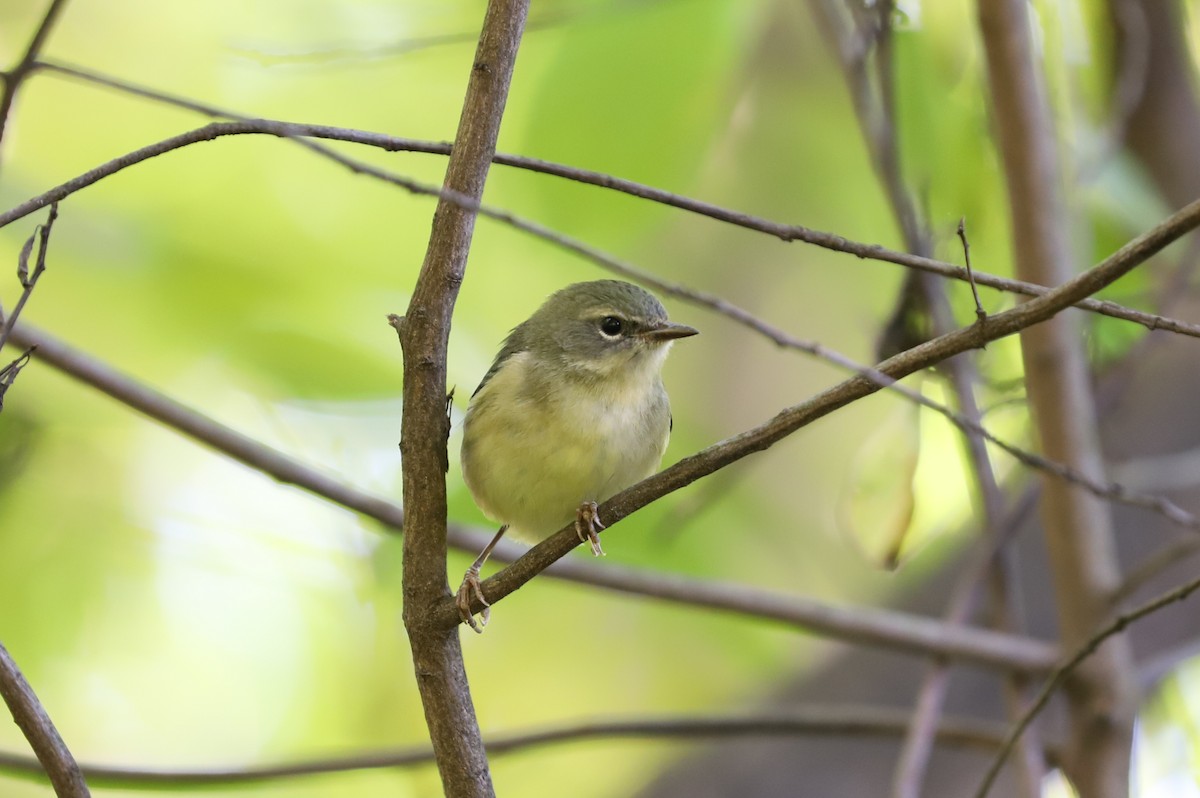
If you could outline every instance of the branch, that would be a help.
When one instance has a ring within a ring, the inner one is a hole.
[[[43,334],[22,325],[14,333],[15,340],[40,346],[44,361],[144,413],[283,482],[295,484],[397,528],[403,524],[403,513],[393,504],[342,485],[242,435],[225,428]],[[1084,292],[1115,279],[1200,223],[1200,203],[1194,203],[1126,246],[1092,270],[1056,290],[1053,296],[1033,301],[976,325],[893,358],[884,367],[896,369],[895,373],[927,367],[945,351],[961,351],[1018,330],[1022,324],[1035,323]],[[637,505],[639,494],[644,504],[697,477],[704,468],[717,469],[722,457],[729,456],[729,463],[773,441],[763,442],[773,431],[760,428],[712,448],[652,478],[620,498],[627,514]],[[782,424],[804,424],[877,389],[864,378],[855,378],[777,417]],[[528,554],[520,568],[509,569],[485,583],[489,592],[503,590],[506,595],[570,549],[573,538],[559,535]],[[558,576],[574,570],[574,577],[602,587],[639,592],[637,586],[606,578],[617,575],[616,568],[588,569],[573,563],[560,563],[554,570]],[[763,602],[762,594],[747,592],[746,601],[732,604],[727,590],[717,590],[708,604],[750,613]],[[464,531],[450,530],[454,544],[474,551],[484,541],[471,538]],[[787,620],[801,625],[813,621],[805,613],[812,608],[821,617],[823,606],[797,607]],[[704,584],[684,585],[684,592],[695,598],[704,598]],[[684,482],[679,481],[682,469],[691,471]],[[1011,661],[1000,654],[995,662],[1007,664]],[[511,550],[504,548],[497,551],[498,558]],[[455,609],[447,608],[457,623]],[[976,338],[986,328],[988,335]]]
[[[934,339],[882,362],[873,370],[896,380],[972,348],[977,348],[1048,319],[1075,302],[1113,282],[1181,236],[1200,225],[1200,199],[1125,246],[1093,268],[1045,294],[983,321]],[[880,390],[880,384],[861,374],[843,382],[803,402],[786,409],[767,422],[700,451],[608,500],[600,509],[600,518],[608,527],[651,502],[698,479],[758,451],[762,451],[805,426],[843,406]],[[533,548],[522,559],[482,583],[485,600],[494,605],[580,543],[571,524]],[[461,621],[453,601],[448,598],[437,607],[435,623],[453,626]]]
[[[1074,270],[1069,234],[1071,217],[1063,195],[1062,175],[1052,117],[1036,64],[1028,4],[1023,0],[988,0],[979,4],[979,24],[985,51],[998,149],[1005,170],[1017,273],[1029,280],[1051,285],[1067,279]],[[1061,481],[1048,481],[1040,509],[1063,644],[1074,648],[1109,615],[1109,600],[1120,578],[1110,509],[1094,495]],[[1021,343],[1031,414],[1045,455],[1092,476],[1105,473],[1099,440],[1097,411],[1077,317],[1065,314],[1044,325],[1023,331]],[[1082,798],[1122,798],[1127,795],[1137,690],[1129,640],[1113,639],[1073,680],[1067,701],[1072,737],[1065,770]]]
[[[451,145],[342,128],[239,117],[211,107],[96,76],[68,67],[38,62],[43,67],[119,87],[128,92],[159,99],[214,116],[238,118],[237,122],[215,123],[130,152],[0,214],[0,228],[129,166],[186,146],[226,136],[256,134],[288,138],[358,173],[367,174],[400,186],[415,194],[455,199],[454,194],[370,166],[303,139],[309,137],[358,143],[390,151],[408,151],[448,155]],[[963,267],[870,244],[851,241],[839,235],[767,220],[604,174],[519,156],[496,154],[494,163],[540,172],[610,189],[776,237],[786,242],[799,241],[868,259],[883,261],[961,281],[970,281],[1002,291],[1038,297],[1050,290],[1046,287],[980,272],[970,273]],[[1131,309],[1109,301],[1083,298],[1075,306],[1088,311],[1137,323],[1151,330],[1161,330],[1200,338],[1200,325]],[[461,197],[456,199],[465,207],[587,257],[586,253],[539,225]]]
[[[435,196],[466,211],[473,210],[574,252],[611,271],[655,288],[663,293],[705,306],[763,335],[778,345],[803,351],[855,372],[941,414],[965,431],[980,436],[999,447],[1023,463],[1084,487],[1102,497],[1159,512],[1178,525],[1200,531],[1200,520],[1165,498],[1134,493],[1120,485],[1104,482],[995,438],[980,425],[895,382],[882,373],[861,365],[818,343],[797,339],[719,297],[661,280],[582,242],[506,212],[481,205],[477,200],[448,188],[436,189],[308,143],[312,147],[356,172],[370,175],[420,195]],[[261,133],[289,137],[300,134],[288,126],[260,122],[215,123],[141,149],[79,177],[42,196],[67,195],[106,176],[118,161],[121,168],[186,145],[234,134]],[[36,198],[5,214],[0,214],[0,227],[8,217],[19,218],[42,198]]]
[[[0,643],[0,694],[12,714],[13,719],[28,741],[59,798],[88,798],[90,792],[72,755],[46,712],[6,648]]]
[[[1095,653],[1107,641],[1138,620],[1170,605],[1185,600],[1200,587],[1200,579],[1196,579],[1163,594],[1128,612],[1120,614],[1092,636],[1069,658],[1056,668],[1043,686],[1026,712],[1010,732],[975,794],[975,798],[986,798],[995,779],[1015,744],[1030,724],[1045,707],[1052,696],[1082,663]]]
[[[883,187],[909,253],[927,257],[933,253],[930,233],[904,180],[895,117],[895,106],[892,16],[895,12],[894,2],[883,0],[870,9],[844,15],[845,7],[834,0],[825,0],[811,5],[829,40],[834,43],[876,177]],[[965,354],[947,359],[940,368],[950,382],[959,411],[952,420],[960,427],[983,517],[979,556],[972,558],[956,583],[942,619],[949,625],[966,625],[978,604],[981,585],[989,575],[1003,601],[1009,579],[1001,551],[1022,512],[1005,513],[1004,498],[993,470],[985,441],[994,437],[984,431],[974,389],[978,377],[972,361]],[[920,795],[950,680],[952,661],[940,657],[933,661],[923,677],[893,775],[891,794],[896,798],[915,798]],[[905,276],[895,313],[899,331],[908,331],[905,321],[915,314],[927,315],[931,321],[921,333],[942,335],[956,326],[943,283],[927,272],[909,271]],[[1023,796],[1040,795],[1041,763],[1036,760],[1028,740],[1019,782]],[[986,320],[973,278],[964,223],[960,220],[958,232],[963,244],[964,265],[975,302],[977,320]],[[885,357],[912,345],[902,333],[900,341],[888,340],[895,348],[880,355]],[[1007,675],[1008,693],[1017,692],[1013,682],[1022,677],[1012,672]],[[874,54],[875,81],[868,72],[868,59]]]
[[[5,87],[0,97],[0,143],[3,139],[16,94],[25,80],[32,72],[36,61],[61,11],[66,4],[66,0],[51,0],[49,5],[22,58],[13,68],[0,74]]]
[[[1181,564],[1197,554],[1200,549],[1200,540],[1191,537],[1169,542],[1147,556],[1128,571],[1119,587],[1112,593],[1111,602],[1114,607],[1121,605],[1143,586],[1169,568]]]
[[[24,351],[21,355],[0,369],[0,410],[3,410],[4,397],[20,372],[29,362],[35,349],[33,346]]]
[[[0,695],[8,706],[17,725],[25,736],[49,778],[58,796],[90,796],[89,791],[70,752],[35,694],[4,646],[0,644]],[[17,272],[23,291],[13,310],[0,326],[0,351],[8,341],[16,322],[44,270],[50,232],[57,215],[57,206],[52,204],[47,223],[38,226],[25,243],[19,255]],[[0,369],[0,410],[3,409],[4,398],[20,371],[30,360],[34,346]],[[43,37],[55,12],[53,5],[38,35]],[[38,249],[34,269],[30,273],[28,261],[37,240]],[[38,36],[30,48],[30,52],[36,51]],[[0,116],[0,136],[4,120]],[[16,81],[10,79],[10,86]]]
[[[602,719],[492,735],[484,742],[490,756],[523,752],[533,748],[599,739],[690,740],[696,739],[758,737],[856,736],[874,738],[893,738],[904,731],[904,713],[890,708],[866,706],[833,706],[759,715],[729,716],[672,716]],[[426,745],[394,750],[285,764],[233,769],[187,770],[154,770],[85,765],[81,768],[93,784],[111,789],[136,789],[228,786],[257,784],[304,776],[365,770],[403,768],[428,764],[434,760],[432,749]],[[937,730],[938,743],[946,746],[993,752],[1003,744],[1005,729],[998,724],[969,718],[944,718]],[[0,754],[0,770],[32,776],[41,773],[36,760],[19,756]]]
[[[808,632],[854,643],[963,660],[1004,669],[1046,671],[1057,661],[1057,648],[1029,638],[965,629],[959,631],[928,618],[870,608],[846,608],[807,599],[745,588],[585,561],[562,560],[546,571],[546,576],[618,592],[677,602],[687,606],[716,608],[755,619],[778,621]],[[14,332],[14,340],[39,347],[40,361],[214,450],[286,484],[290,484],[376,520],[396,532],[405,524],[403,510],[395,503],[355,489],[223,425],[41,332],[22,324]],[[492,533],[454,525],[447,530],[448,544],[474,555],[487,542]],[[498,561],[514,562],[526,551],[523,546],[503,540],[492,556]]]
[[[397,508],[376,498],[357,493],[320,475],[305,476],[303,467],[245,437],[221,427],[207,428],[204,419],[142,385],[126,380],[105,366],[83,357],[42,334],[31,333],[22,339],[47,346],[46,360],[82,380],[90,383],[170,426],[174,426],[210,445],[285,482],[294,482],[397,527],[404,521]],[[1154,230],[1128,245],[1102,264],[1096,272],[1081,277],[1071,288],[1073,292],[1067,300],[1083,291],[1093,290],[1105,280],[1115,279],[1196,224],[1196,209],[1192,207],[1181,212]],[[831,401],[840,406],[848,401],[841,390],[835,389],[810,402],[807,411],[815,418],[834,409],[834,405],[820,406]],[[1029,322],[1017,320],[1011,311],[988,320],[987,324],[1015,322],[1010,329],[1038,320],[1038,316],[1029,316]],[[1041,307],[1048,315],[1047,304],[1030,302],[1019,310],[1022,315]],[[959,343],[949,342],[960,350],[977,344],[959,339]],[[865,396],[875,389],[862,391],[861,386],[853,388],[857,396]],[[793,622],[806,623],[804,612],[800,611]],[[994,326],[991,331],[998,337],[1007,332]],[[935,351],[924,363],[933,362],[938,356]],[[925,367],[921,362],[912,362],[912,369]],[[1064,289],[1059,289],[1056,301],[1061,301]],[[479,547],[477,542],[463,543],[455,544]],[[894,362],[912,358],[906,354]],[[755,606],[752,599],[745,606]]]
[[[11,314],[5,318],[0,314],[3,325],[0,329],[0,351],[5,346],[22,311],[46,266],[46,256],[52,227],[58,216],[57,203],[51,204],[47,222],[43,225],[38,225],[23,246],[19,257],[17,274],[23,290]],[[38,248],[34,269],[31,274],[28,268],[28,260],[36,240]]]
[[[401,447],[406,533],[403,540],[403,620],[409,636],[417,682],[444,790],[450,798],[494,795],[488,765],[471,699],[456,626],[428,624],[427,612],[449,594],[446,578],[446,499],[447,441],[450,425],[447,413],[446,362],[451,316],[465,269],[476,217],[475,210],[443,195],[434,216],[428,249],[403,324],[398,327],[404,355],[403,407]],[[446,189],[478,203],[490,168],[528,8],[528,0],[489,0],[444,183]]]

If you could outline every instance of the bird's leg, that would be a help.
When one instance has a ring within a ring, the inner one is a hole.
[[[481,590],[480,573],[482,567],[499,541],[508,529],[508,525],[503,525],[468,569],[458,590],[455,599],[462,621],[477,633],[482,633],[490,617],[490,605],[485,599]],[[471,609],[472,599],[478,599],[482,607],[480,615],[481,621],[477,623]]]
[[[598,516],[598,504],[593,501],[588,501],[581,504],[577,510],[575,528],[580,541],[590,542],[594,556],[605,556],[600,544],[599,531],[605,529]]]

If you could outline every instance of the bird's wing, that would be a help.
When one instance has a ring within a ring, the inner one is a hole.
[[[517,354],[528,349],[526,342],[525,323],[515,328],[510,332],[491,366],[473,393],[472,398],[480,391],[499,370],[508,359]]]

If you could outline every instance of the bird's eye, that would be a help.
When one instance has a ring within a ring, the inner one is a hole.
[[[609,337],[615,337],[621,334],[624,325],[621,319],[613,316],[605,316],[600,323],[600,329],[603,334]]]

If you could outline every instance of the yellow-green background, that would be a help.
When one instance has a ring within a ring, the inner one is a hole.
[[[0,423],[0,638],[23,667],[76,755],[85,762],[154,768],[236,767],[420,743],[425,730],[400,619],[399,540],[368,521],[232,463],[33,361],[9,394]],[[425,248],[433,204],[267,136],[242,136],[186,148],[125,171],[64,201],[46,272],[25,318],[203,412],[360,488],[399,499],[400,350],[384,315],[403,311]],[[869,167],[840,73],[802,3],[768,0],[666,0],[643,2],[535,2],[500,137],[500,149],[615,174],[767,217],[899,247],[898,233]],[[913,435],[913,409],[893,397],[874,397],[643,511],[605,535],[609,562],[717,578],[834,601],[877,602],[940,564],[966,511],[965,478],[951,434],[932,416]],[[484,3],[461,0],[216,0],[204,4],[145,0],[71,0],[48,43],[46,56],[250,115],[343,126],[436,140],[452,139]],[[512,730],[570,719],[744,707],[826,651],[811,637],[773,626],[538,579],[497,608],[488,634],[463,640],[483,730]],[[865,363],[902,270],[777,240],[593,188],[497,166],[485,200],[593,244],[665,278],[722,295],[802,338],[818,340]],[[953,225],[967,217],[977,269],[1008,274],[1007,221],[998,164],[988,142],[981,59],[969,3],[911,3],[898,38],[898,86],[907,177],[928,202],[941,257],[959,260]],[[677,346],[665,371],[676,417],[668,462],[759,422],[841,378],[833,368],[776,347],[711,312],[669,300],[671,315],[704,331]],[[206,122],[195,114],[45,73],[25,84],[2,147],[0,207],[7,208],[123,153]],[[504,334],[562,284],[604,276],[595,266],[493,221],[480,220],[451,336],[450,374],[462,407]],[[502,795],[626,795],[684,749],[674,743],[588,742],[494,759],[494,779]],[[1066,150],[1083,162],[1097,146],[1106,43],[1093,35],[1095,3],[1041,3],[1043,42]],[[1088,227],[1080,259],[1089,263],[1164,213],[1132,166],[1117,159],[1071,195]],[[318,777],[220,792],[225,795],[435,795],[437,774],[425,769]],[[872,557],[902,487],[888,469],[913,457],[919,441],[916,538],[899,573],[882,571]],[[14,63],[44,10],[41,0],[0,2],[0,62]],[[441,180],[443,158],[338,145],[343,152],[432,184]],[[12,306],[17,252],[44,212],[0,230],[0,300]],[[457,429],[449,478],[452,519],[483,525],[457,472]],[[1014,346],[1002,342],[980,356],[997,381],[1020,376]],[[47,795],[48,788],[0,775],[3,796]],[[998,430],[1020,441],[1025,420],[1014,410],[994,418]],[[1128,329],[1099,324],[1097,339],[1119,353]],[[17,728],[0,723],[0,748],[26,750]],[[1123,299],[1142,288],[1136,276],[1112,291]],[[443,34],[463,34],[464,43],[424,46]],[[955,289],[952,300],[968,319],[967,295]],[[470,558],[451,556],[453,579]],[[986,292],[992,311],[1010,301]]]

